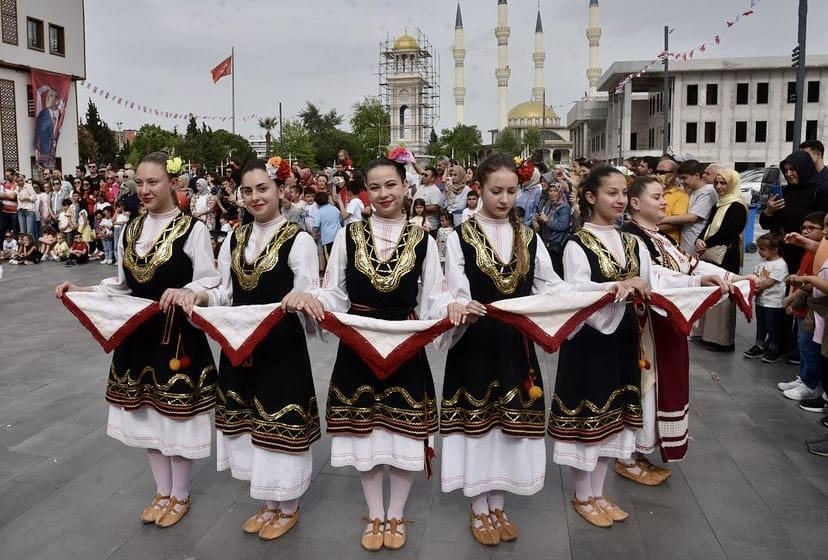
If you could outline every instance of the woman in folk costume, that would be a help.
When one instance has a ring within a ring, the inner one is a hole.
[[[309,486],[312,468],[311,444],[320,437],[319,417],[310,361],[304,332],[298,316],[292,314],[284,317],[255,348],[249,358],[237,368],[223,352],[220,364],[216,413],[218,470],[230,469],[233,478],[250,481],[250,497],[266,501],[260,511],[245,522],[243,531],[269,541],[282,536],[299,521],[298,500]],[[280,183],[290,171],[289,163],[284,159],[277,170],[268,167],[264,160],[252,160],[242,171],[240,192],[246,208],[254,218],[253,223],[236,228],[223,244],[218,257],[221,285],[208,291],[198,292],[192,296],[193,303],[200,305],[253,305],[279,302],[290,292],[311,290],[318,286],[315,241],[280,214],[280,208],[285,188],[276,184],[268,173],[271,169]],[[193,310],[190,303],[184,310]]]
[[[424,350],[418,353],[383,380],[379,380],[358,353],[345,344],[340,343],[331,378],[326,412],[327,430],[332,436],[331,464],[336,467],[352,466],[359,471],[369,515],[361,546],[372,551],[382,548],[397,549],[404,545],[406,538],[404,507],[416,472],[427,467],[430,435],[437,430],[438,418],[431,373]],[[369,219],[351,224],[338,233],[333,245],[322,289],[313,294],[291,294],[282,301],[286,311],[302,311],[319,320],[323,318],[325,309],[387,320],[405,320],[416,316],[423,319],[444,317],[450,297],[443,289],[443,279],[436,243],[423,229],[408,223],[402,209],[406,190],[404,165],[383,157],[368,164],[366,178],[371,204],[375,211]],[[383,465],[390,465],[390,500],[386,511],[383,501]]]
[[[719,197],[719,201],[713,210],[708,223],[696,242],[696,250],[700,260],[711,262],[732,273],[739,274],[743,250],[742,235],[748,216],[748,209],[740,193],[740,176],[736,171],[729,169],[721,169],[715,176],[713,185]],[[702,341],[709,350],[718,351],[730,351],[734,350],[736,312],[736,307],[731,301],[725,300],[706,313],[700,322]]]
[[[559,355],[555,392],[552,400],[548,431],[555,440],[553,462],[570,467],[575,486],[574,509],[589,522],[600,527],[610,527],[614,521],[623,521],[629,515],[604,495],[603,488],[611,457],[628,460],[635,448],[636,432],[642,425],[639,358],[639,336],[635,305],[627,300],[628,296],[636,295],[646,300],[650,298],[650,258],[645,246],[632,235],[619,232],[615,226],[627,207],[627,183],[622,172],[608,166],[594,167],[581,183],[578,201],[584,224],[567,245],[564,252],[564,279],[577,289],[588,291],[615,291],[616,302],[592,315],[580,331],[562,345]]]
[[[533,231],[522,224],[514,209],[519,189],[518,175],[513,158],[495,154],[482,161],[477,171],[481,186],[482,209],[450,234],[447,240],[446,274],[449,291],[457,303],[450,304],[449,317],[456,320],[455,307],[459,307],[464,326],[449,335],[456,341],[448,353],[441,406],[441,432],[444,436],[442,451],[442,489],[445,493],[459,488],[471,499],[471,533],[484,546],[517,539],[518,529],[505,513],[505,492],[531,496],[543,487],[546,466],[544,402],[540,370],[533,343],[515,328],[486,316],[484,304],[499,300],[536,294],[559,293],[561,288],[571,289],[555,274],[548,252]]]
[[[647,342],[643,346],[652,346],[655,356],[649,351],[644,352],[650,357],[651,368],[642,371],[642,384],[643,428],[639,431],[636,446],[637,455],[633,462],[616,459],[614,468],[619,475],[644,485],[658,485],[672,474],[669,469],[654,466],[641,454],[650,454],[660,443],[663,456],[676,461],[685,455],[687,438],[686,408],[682,407],[685,415],[677,418],[674,414],[658,414],[660,418],[670,417],[674,426],[682,425],[673,432],[673,441],[659,438],[656,427],[656,382],[660,383],[663,375],[665,384],[682,387],[686,396],[689,379],[689,359],[686,338],[671,336],[671,330],[648,324],[643,334]],[[652,273],[654,288],[670,288],[696,286],[719,286],[729,291],[730,283],[751,278],[735,275],[722,268],[686,255],[669,239],[658,231],[658,225],[664,217],[667,205],[660,182],[655,177],[638,177],[630,186],[628,192],[630,220],[622,226],[621,231],[637,236],[647,249],[653,262]],[[669,349],[669,352],[659,353],[659,349]]]
[[[162,314],[154,316],[138,327],[115,349],[107,383],[106,400],[110,403],[107,434],[129,446],[147,448],[157,491],[152,503],[142,512],[142,521],[164,527],[177,523],[189,510],[189,487],[193,460],[210,456],[211,423],[210,412],[214,406],[217,373],[205,335],[190,323],[186,315],[178,306],[195,292],[217,287],[221,277],[215,268],[209,233],[204,224],[180,212],[176,204],[174,178],[184,167],[179,157],[169,161],[166,153],[154,152],[143,158],[136,172],[137,193],[147,213],[125,226],[118,248],[118,278],[106,279],[96,287],[79,287],[67,282],[56,287],[58,298],[68,291],[95,291],[108,294],[130,295],[158,301]]]

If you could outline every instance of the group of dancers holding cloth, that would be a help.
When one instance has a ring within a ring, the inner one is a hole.
[[[470,501],[470,532],[482,546],[518,539],[519,529],[507,513],[506,494],[533,495],[543,488],[547,464],[545,434],[554,438],[553,462],[570,468],[574,489],[571,505],[589,523],[604,528],[629,517],[603,490],[609,467],[642,484],[660,484],[671,472],[644,457],[659,448],[665,461],[680,460],[687,451],[688,371],[687,331],[702,312],[722,299],[750,296],[750,280],[685,255],[656,228],[666,208],[662,186],[652,177],[637,178],[631,185],[615,167],[596,167],[579,185],[578,203],[584,224],[564,249],[564,279],[555,274],[547,249],[514,212],[520,183],[513,158],[493,154],[478,166],[482,209],[448,235],[444,271],[433,236],[404,218],[405,166],[382,156],[364,170],[373,215],[342,228],[334,241],[323,282],[318,281],[316,244],[310,235],[280,214],[285,177],[261,160],[252,160],[242,171],[240,194],[254,222],[236,227],[221,246],[216,264],[206,226],[177,209],[174,192],[175,167],[163,152],[146,155],[136,171],[137,192],[147,212],[125,227],[117,248],[118,276],[89,288],[62,282],[55,292],[88,327],[99,320],[101,301],[142,299],[151,304],[124,322],[110,340],[114,352],[107,383],[108,434],[129,446],[146,448],[157,492],[141,516],[143,522],[169,528],[189,512],[192,460],[210,456],[214,413],[217,467],[250,484],[250,495],[263,504],[243,525],[243,531],[270,540],[284,535],[300,520],[299,500],[312,482],[312,446],[322,431],[306,337],[320,333],[333,318],[372,326],[375,333],[404,324],[422,332],[392,366],[378,369],[369,335],[341,336],[325,404],[325,427],[331,438],[331,466],[357,469],[368,510],[360,543],[366,550],[399,549],[407,540],[405,505],[418,470],[431,474],[436,433],[442,436],[439,470],[443,492],[461,490]],[[560,347],[554,391],[544,388],[535,343],[545,337]],[[431,340],[448,350],[441,396],[437,395],[424,346]],[[221,333],[229,337],[253,316],[259,322],[236,356]],[[222,355],[216,369],[205,332],[222,341]],[[199,311],[215,319],[210,328],[200,329]],[[572,301],[593,302],[575,310]],[[632,220],[617,228],[626,211]]]

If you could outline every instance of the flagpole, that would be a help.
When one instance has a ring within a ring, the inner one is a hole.
[[[231,101],[232,109],[231,107],[232,115],[232,133],[235,134],[235,68],[234,47],[231,47]]]

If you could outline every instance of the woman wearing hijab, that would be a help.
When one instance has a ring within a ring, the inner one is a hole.
[[[743,243],[741,235],[747,222],[748,212],[747,207],[740,193],[740,176],[736,171],[722,168],[714,179],[714,187],[719,197],[719,201],[712,211],[708,223],[696,242],[696,250],[700,259],[715,264],[731,273],[738,274],[740,269]],[[701,321],[702,340],[706,348],[713,351],[734,351],[736,309],[732,300],[726,299],[707,312]]]
[[[443,179],[444,183],[443,202],[439,205],[452,215],[454,226],[460,225],[462,218],[462,212],[467,206],[467,195],[471,189],[465,184],[466,169],[459,165],[448,166]]]

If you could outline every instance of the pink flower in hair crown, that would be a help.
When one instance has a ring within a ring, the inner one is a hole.
[[[398,146],[391,150],[387,155],[388,159],[392,160],[398,163],[404,164],[415,161],[412,153],[407,149],[403,146]]]

